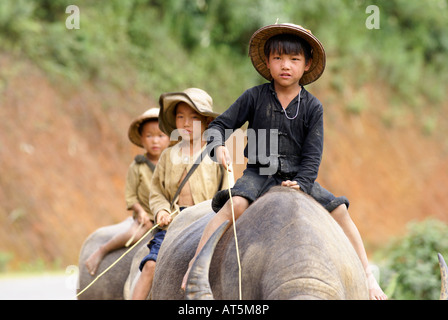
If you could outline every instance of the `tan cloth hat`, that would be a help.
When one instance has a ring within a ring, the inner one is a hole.
[[[175,106],[180,102],[185,102],[197,112],[204,116],[216,118],[219,114],[213,111],[213,101],[209,94],[203,90],[196,88],[189,88],[181,92],[177,92],[165,93],[160,96],[159,101],[160,108],[159,125],[160,129],[170,137],[172,131],[176,129]]]
[[[272,81],[272,77],[266,63],[266,57],[264,53],[264,47],[267,40],[273,36],[280,34],[291,34],[296,35],[305,40],[309,43],[312,49],[312,63],[310,69],[304,73],[300,81],[300,85],[305,85],[311,83],[319,78],[322,74],[325,68],[326,62],[326,56],[324,48],[320,41],[308,30],[298,25],[286,23],[282,24],[274,24],[263,27],[256,31],[252,36],[249,43],[249,55],[256,70],[267,80]]]
[[[141,143],[141,136],[139,132],[139,128],[142,123],[147,120],[152,119],[158,120],[160,108],[150,108],[141,115],[137,117],[137,118],[133,120],[128,130],[128,136],[131,142],[140,147],[143,148],[143,146]]]

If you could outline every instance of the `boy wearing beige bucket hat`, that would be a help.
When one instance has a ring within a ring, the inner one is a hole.
[[[247,120],[249,124],[248,129],[256,136],[257,146],[246,146],[244,153],[248,160],[248,165],[241,178],[237,180],[231,191],[236,219],[240,216],[250,204],[274,186],[281,185],[305,192],[310,195],[329,211],[345,232],[351,241],[366,270],[372,299],[385,299],[386,297],[370,271],[366,253],[359,233],[348,213],[349,200],[344,197],[336,197],[319,185],[316,181],[323,151],[323,108],[319,100],[306,90],[303,86],[317,80],[323,73],[326,63],[326,57],[323,45],[309,30],[294,24],[273,24],[261,28],[254,33],[249,42],[249,55],[256,70],[270,82],[248,89],[221,115],[210,124],[208,146],[211,155],[226,168],[231,159],[224,143],[227,130],[240,128]],[[206,227],[190,266],[215,229],[226,221],[232,222],[232,213],[228,191],[217,192],[211,205],[217,213]],[[260,136],[265,132],[278,133],[274,136]],[[184,288],[188,277],[189,269],[184,277],[182,287]],[[265,141],[262,149],[259,145],[259,141]],[[269,162],[265,163],[266,155],[269,155]]]
[[[155,215],[155,219],[160,225],[161,230],[155,234],[148,247],[150,251],[140,264],[141,275],[134,290],[133,299],[145,299],[151,288],[158,252],[164,238],[167,226],[173,221],[169,214],[212,198],[220,190],[226,190],[228,186],[228,179],[221,165],[211,160],[207,155],[198,161],[202,157],[206,142],[202,137],[210,122],[220,114],[213,111],[213,102],[211,97],[203,90],[196,88],[190,88],[180,92],[171,92],[162,94],[159,100],[160,110],[159,123],[160,129],[174,140],[181,138],[180,142],[166,149],[162,154],[153,176],[149,203],[151,210]],[[183,186],[179,187],[184,179],[188,179]],[[193,172],[189,175],[191,168],[197,164]]]
[[[160,130],[158,122],[159,108],[150,108],[141,115],[134,119],[130,125],[128,131],[129,140],[138,147],[145,149],[145,154],[137,155],[129,167],[126,180],[125,193],[125,199],[128,210],[132,210],[134,220],[129,229],[116,235],[110,240],[93,252],[86,261],[85,264],[90,274],[95,274],[99,264],[105,255],[112,251],[134,243],[140,239],[154,224],[154,216],[149,207],[149,198],[150,184],[155,167],[163,150],[167,148],[169,144],[169,137]]]

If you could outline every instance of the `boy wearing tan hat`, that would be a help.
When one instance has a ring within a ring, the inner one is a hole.
[[[369,267],[366,253],[359,233],[348,212],[349,201],[344,197],[336,197],[319,185],[316,181],[323,151],[323,108],[319,100],[307,91],[303,86],[317,80],[324,71],[326,59],[324,48],[318,39],[308,30],[293,24],[275,24],[261,28],[254,33],[249,43],[249,55],[256,70],[270,82],[247,90],[220,116],[213,121],[209,128],[208,147],[212,156],[226,168],[231,161],[230,155],[224,143],[226,130],[239,128],[247,121],[258,142],[264,138],[259,136],[267,131],[279,133],[273,138],[268,135],[263,151],[256,147],[247,145],[244,153],[248,160],[248,165],[241,178],[237,180],[231,191],[235,214],[235,219],[239,217],[252,202],[276,185],[291,187],[309,194],[327,209],[342,228],[354,247],[365,269],[369,285],[371,299],[387,299],[376,281]],[[228,192],[219,192],[213,199],[212,206],[217,213],[206,227],[190,265],[215,230],[225,221],[232,221],[232,213]],[[188,278],[189,268],[181,285],[184,289]],[[265,158],[269,154],[269,163],[260,160]],[[273,172],[265,173],[267,169],[274,168]],[[271,150],[273,143],[276,148]]]
[[[141,148],[145,149],[145,154],[137,155],[129,167],[127,175],[125,191],[125,197],[127,209],[133,211],[133,215],[134,221],[128,230],[115,236],[91,254],[85,263],[87,268],[91,275],[95,274],[99,264],[103,258],[108,252],[124,247],[128,241],[132,238],[131,245],[140,239],[154,224],[154,215],[150,209],[149,204],[149,198],[150,184],[156,164],[158,163],[160,155],[168,146],[170,141],[168,136],[161,131],[158,124],[159,108],[151,108],[131,122],[128,132],[128,136],[131,142]]]
[[[180,92],[165,93],[161,95],[159,101],[161,110],[159,120],[160,129],[174,140],[181,138],[180,142],[166,149],[162,154],[151,181],[150,204],[151,211],[155,213],[155,221],[160,224],[160,228],[148,246],[150,252],[142,261],[140,265],[141,274],[134,290],[133,299],[145,299],[149,294],[152,284],[158,252],[166,233],[166,229],[173,219],[170,214],[188,207],[210,199],[220,190],[226,190],[228,186],[228,179],[221,165],[213,161],[206,155],[201,159],[206,143],[202,137],[210,122],[220,114],[213,112],[212,105],[212,99],[205,91],[195,88],[190,88]],[[182,188],[178,191],[179,186],[195,163],[199,163]]]

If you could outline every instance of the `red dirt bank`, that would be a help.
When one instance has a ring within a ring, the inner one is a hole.
[[[100,84],[85,85],[75,90],[50,82],[41,71],[24,62],[19,62],[0,54],[0,170],[0,252],[14,253],[12,267],[17,267],[19,263],[42,260],[47,263],[57,261],[63,266],[77,263],[78,253],[84,239],[98,227],[119,222],[127,217],[123,195],[125,177],[129,163],[140,150],[131,146],[127,138],[127,128],[133,117],[156,103],[159,92],[150,97],[131,91],[122,92]],[[369,109],[358,116],[343,114],[339,105],[326,106],[324,158],[318,180],[323,185],[337,195],[346,195],[351,201],[350,211],[368,247],[382,246],[393,236],[404,232],[407,221],[432,217],[447,221],[448,198],[445,192],[448,180],[447,144],[441,139],[422,135],[411,117],[405,120],[405,125],[387,129],[381,120],[381,113],[388,109],[383,96],[373,94],[368,98],[372,105],[382,105],[381,110]],[[317,96],[326,96],[321,92],[316,92]]]

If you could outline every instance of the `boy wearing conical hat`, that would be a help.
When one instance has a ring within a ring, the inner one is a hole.
[[[94,276],[99,264],[105,255],[111,251],[124,247],[129,240],[132,239],[130,245],[139,240],[154,224],[154,216],[149,207],[149,197],[150,183],[153,173],[155,167],[163,150],[167,148],[170,141],[168,136],[159,129],[158,119],[159,113],[159,108],[150,108],[131,122],[128,132],[128,136],[131,142],[141,148],[145,149],[145,154],[137,155],[129,167],[127,175],[125,191],[125,197],[127,209],[133,211],[133,215],[134,221],[128,230],[115,236],[91,254],[85,263],[90,274]]]
[[[280,185],[303,191],[313,197],[328,210],[342,228],[354,247],[365,269],[369,285],[371,299],[387,299],[369,268],[367,257],[360,235],[348,212],[349,201],[344,197],[336,197],[319,185],[316,181],[323,151],[323,108],[319,100],[306,90],[303,86],[317,80],[324,71],[326,58],[324,48],[318,39],[308,30],[293,24],[273,24],[257,30],[251,38],[249,46],[249,55],[256,70],[270,82],[247,90],[220,116],[211,123],[209,130],[208,148],[217,161],[227,168],[231,160],[225,144],[225,130],[239,128],[248,120],[248,129],[255,134],[258,146],[249,146],[249,141],[244,152],[249,161],[242,177],[237,180],[231,191],[235,214],[237,219],[252,202],[276,185]],[[191,265],[199,252],[216,229],[225,221],[232,221],[232,213],[228,192],[220,192],[213,198],[212,207],[217,213],[206,226]],[[188,278],[189,268],[181,285],[184,289]],[[266,132],[277,133],[276,137],[269,136],[261,137]],[[260,151],[259,140],[265,141],[264,150]],[[264,161],[269,154],[269,162]]]
[[[202,137],[210,122],[220,114],[213,112],[213,102],[211,97],[203,90],[196,88],[190,88],[180,92],[163,93],[160,97],[159,102],[161,110],[159,121],[160,129],[174,140],[181,138],[180,142],[166,149],[162,154],[151,181],[150,204],[151,211],[155,213],[155,221],[160,224],[158,231],[148,246],[150,252],[143,260],[140,265],[141,274],[134,290],[132,299],[145,299],[149,294],[152,284],[158,252],[165,236],[167,226],[171,223],[173,217],[169,214],[210,199],[220,190],[228,190],[228,180],[223,167],[206,156],[199,160],[199,163],[176,197],[177,190],[191,168],[202,154],[207,143]]]

